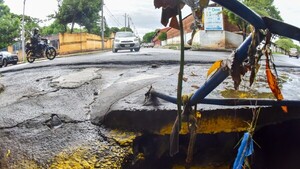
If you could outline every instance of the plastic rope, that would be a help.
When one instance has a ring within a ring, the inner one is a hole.
[[[253,152],[254,151],[253,144],[253,140],[251,134],[249,132],[245,132],[247,133],[244,133],[243,140],[242,138],[241,144],[238,150],[238,153],[233,166],[233,169],[240,169],[242,168],[246,157],[250,156]]]

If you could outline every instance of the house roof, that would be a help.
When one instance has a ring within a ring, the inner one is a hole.
[[[172,28],[170,27],[166,27],[164,28],[159,30],[159,32],[166,32],[170,29]]]

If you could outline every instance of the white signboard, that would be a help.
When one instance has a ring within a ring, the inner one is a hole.
[[[223,20],[222,7],[207,7],[204,12],[204,29],[207,30],[223,30]]]

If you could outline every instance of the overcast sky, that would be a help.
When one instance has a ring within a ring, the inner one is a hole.
[[[139,36],[142,37],[145,33],[153,31],[159,28],[163,28],[163,25],[160,24],[161,9],[155,9],[153,4],[153,0],[105,0],[104,14],[107,20],[109,27],[124,27],[125,23],[125,14],[131,17],[132,23],[130,22],[132,28],[135,29]],[[26,0],[25,10],[25,14],[30,16],[42,19],[46,19],[46,15],[53,14],[57,9],[57,0]],[[274,0],[274,4],[279,10],[284,21],[295,26],[300,27],[300,0]],[[8,5],[12,13],[22,14],[23,10],[23,0],[4,0],[6,5]],[[190,9],[186,6],[183,10],[183,16],[190,14]]]

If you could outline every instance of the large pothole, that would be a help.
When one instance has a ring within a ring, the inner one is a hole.
[[[176,169],[191,168],[220,169],[231,168],[237,153],[239,141],[248,127],[246,122],[243,129],[221,130],[225,127],[229,127],[226,120],[221,123],[210,124],[204,121],[205,127],[198,131],[194,148],[193,158],[191,163],[186,163],[189,135],[186,131],[182,131],[179,138],[179,151],[175,156],[169,156],[170,130],[169,124],[163,125],[161,129],[155,131],[156,127],[146,127],[139,131],[128,130],[123,126],[116,129],[93,125],[88,121],[72,121],[70,118],[59,115],[62,124],[48,127],[50,116],[46,114],[34,119],[29,120],[14,127],[8,128],[4,128],[0,130],[0,168],[22,168],[26,169],[45,168],[104,168],[108,169],[112,168],[135,169]],[[300,121],[298,117],[294,115],[297,111],[288,112],[295,118],[287,118],[279,122],[277,115],[280,109],[276,112],[265,113],[276,109],[263,109],[260,118],[259,123],[267,122],[264,124],[259,124],[253,136],[254,140],[257,144],[254,145],[254,153],[249,159],[252,168],[262,169],[267,168],[271,168],[280,169],[285,168],[294,169],[298,168],[297,163],[300,159],[297,154],[300,149],[299,141]],[[211,111],[202,114],[213,119],[217,119],[218,112]],[[237,110],[234,115],[241,113],[247,114],[250,113],[244,110],[240,112]],[[218,127],[220,132],[203,132],[217,129]],[[218,113],[229,114],[224,111]],[[282,113],[282,117],[288,115]],[[145,126],[151,123],[144,123]],[[123,112],[123,116],[127,114]]]
[[[231,168],[236,157],[239,145],[239,141],[243,135],[242,131],[232,133],[204,134],[198,134],[194,150],[193,159],[192,163],[186,163],[185,160],[187,156],[187,150],[189,139],[189,135],[180,135],[180,150],[178,154],[173,157],[170,157],[169,152],[169,135],[161,136],[162,135],[145,134],[139,137],[137,137],[133,143],[134,157],[131,164],[123,167],[127,169],[150,169],[154,168],[159,169],[178,169],[189,168],[198,169],[202,168],[209,169],[226,169]],[[254,149],[254,154],[248,158],[249,163],[252,169],[265,169],[269,168],[276,169],[282,169],[286,168],[293,169],[298,169],[300,157],[298,154],[300,150],[300,138],[299,134],[300,130],[300,120],[290,120],[285,122],[263,127],[257,130],[253,136],[255,142]]]

